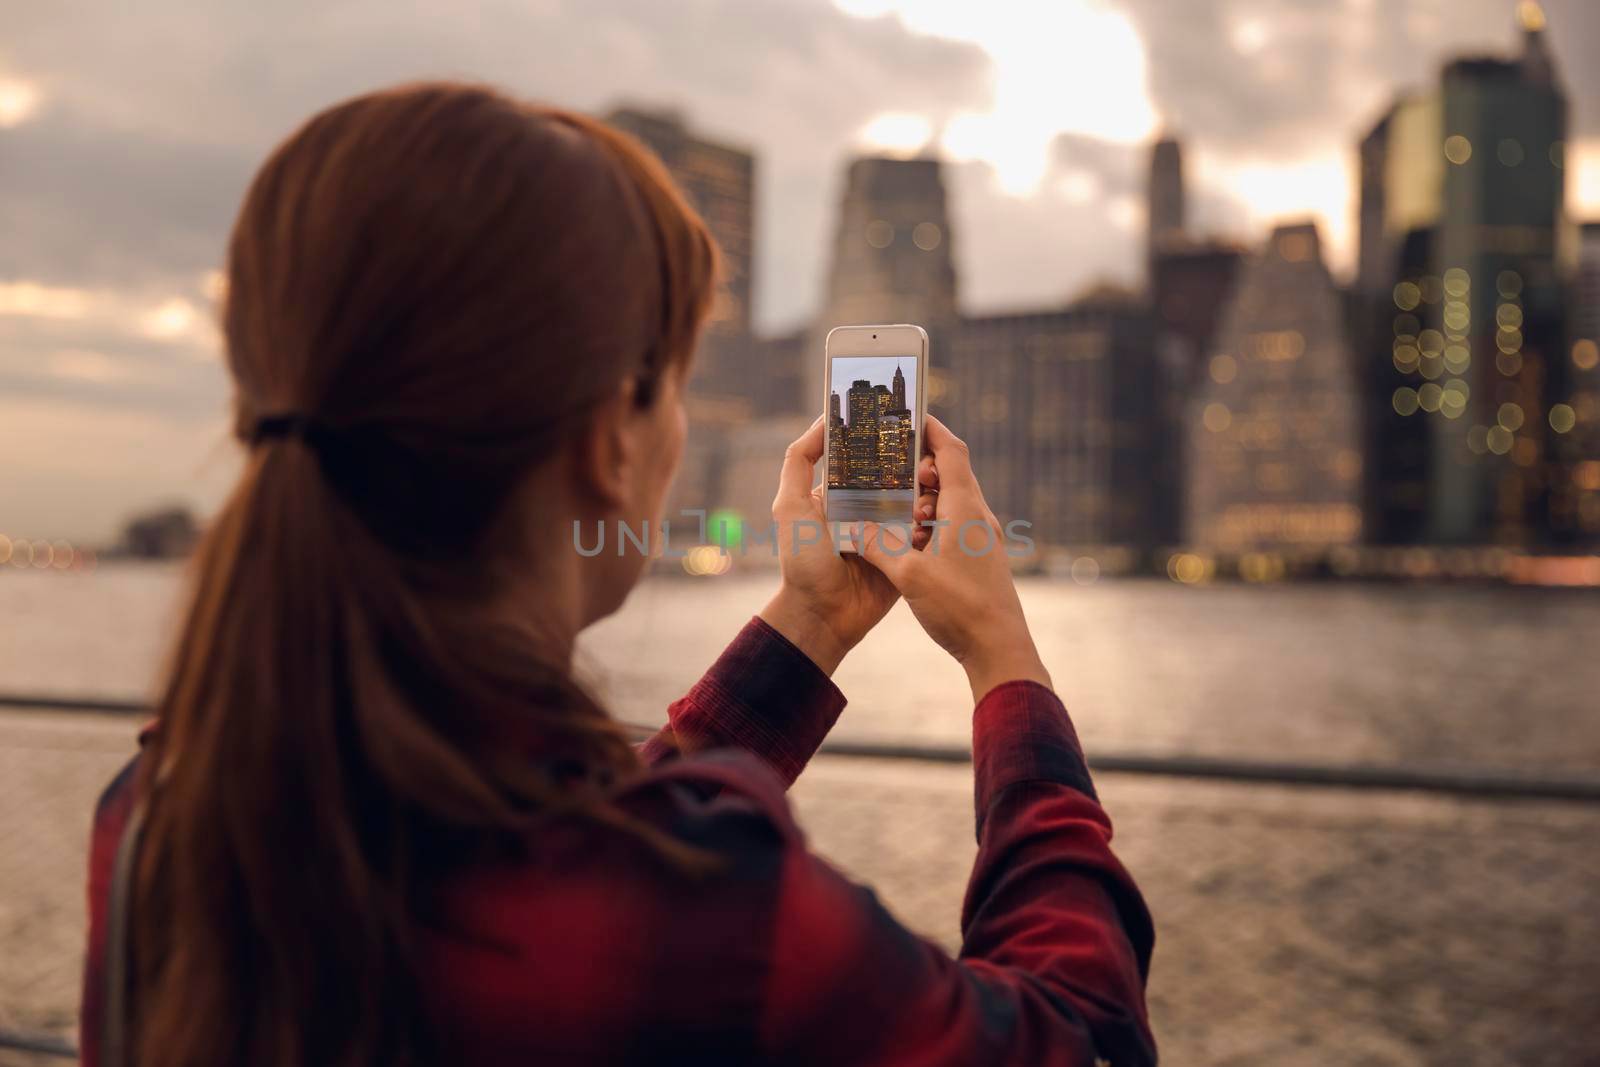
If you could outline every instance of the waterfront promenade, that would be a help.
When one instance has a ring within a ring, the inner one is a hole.
[[[1166,1061],[1174,1064],[1367,1065],[1580,1064],[1594,1050],[1600,972],[1600,807],[1188,782],[1102,774],[1100,788],[1117,824],[1119,852],[1145,888],[1159,927],[1149,1002]],[[0,1027],[73,1036],[84,918],[82,877],[88,812],[94,796],[129,753],[134,724],[124,718],[49,713],[0,714]],[[820,756],[797,784],[793,800],[816,847],[852,874],[871,883],[893,911],[919,931],[955,948],[961,891],[974,852],[969,768]],[[0,1050],[0,1064],[43,1063],[45,1059]]]

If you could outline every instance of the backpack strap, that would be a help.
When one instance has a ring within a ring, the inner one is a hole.
[[[105,1014],[102,1023],[102,1061],[106,1067],[132,1067],[131,1050],[128,1046],[129,1014],[128,997],[132,976],[131,920],[133,903],[133,883],[145,822],[145,803],[140,801],[134,804],[126,821],[114,862],[107,917]]]

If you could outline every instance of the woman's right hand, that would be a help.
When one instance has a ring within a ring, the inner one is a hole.
[[[966,669],[975,702],[1000,683],[1025,679],[1051,686],[1027,626],[1008,564],[1006,536],[983,497],[970,463],[967,446],[931,414],[925,420],[924,434],[928,453],[918,466],[922,493],[933,492],[931,515],[919,514],[918,519],[938,522],[928,546],[920,550],[907,543],[903,529],[866,522],[851,531],[859,553],[889,577],[928,634]]]

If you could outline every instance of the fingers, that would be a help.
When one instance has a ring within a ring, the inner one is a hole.
[[[803,434],[788,446],[781,469],[778,490],[773,506],[774,518],[803,513],[810,513],[815,466],[823,451],[824,428],[823,419],[819,416]]]
[[[921,524],[936,518],[938,494],[926,492],[917,498],[914,510],[915,525],[913,529],[912,543],[915,548],[921,549],[931,540],[932,529]]]
[[[918,463],[917,479],[918,485],[926,490],[937,491],[939,487],[939,478],[937,468],[932,455],[926,453]]]
[[[952,433],[942,422],[932,415],[926,415],[924,423],[926,448],[935,463],[940,491],[955,489],[965,490],[976,487],[976,479],[972,469],[966,444]]]
[[[858,554],[876,567],[899,589],[918,558],[903,530],[892,525],[883,526],[870,522],[862,522],[851,526],[851,537]]]

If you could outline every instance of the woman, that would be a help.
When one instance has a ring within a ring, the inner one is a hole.
[[[85,1064],[227,1065],[465,1063],[1137,1064],[1155,1059],[1142,993],[1153,934],[1139,894],[1117,860],[1071,727],[1034,649],[1002,555],[907,549],[890,531],[864,530],[856,557],[793,537],[797,523],[822,517],[811,482],[823,439],[820,421],[788,449],[773,510],[783,543],[780,589],[669,716],[670,726],[637,749],[569,676],[575,635],[620,606],[647,563],[639,553],[579,555],[572,530],[656,520],[684,445],[684,378],[713,294],[716,253],[704,227],[645,151],[597,122],[463,86],[422,85],[364,96],[316,116],[272,155],[249,190],[230,242],[224,324],[245,472],[198,551],[193,595],[143,751],[101,799],[90,863],[91,926],[82,1033]],[[873,898],[808,852],[783,797],[845,705],[828,676],[900,595],[972,682],[979,854],[965,905],[960,961],[905,931]],[[921,505],[938,519],[993,521],[959,440],[930,418]],[[108,931],[115,868],[122,843],[126,888]]]

